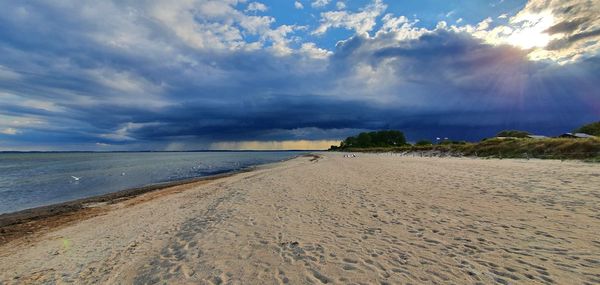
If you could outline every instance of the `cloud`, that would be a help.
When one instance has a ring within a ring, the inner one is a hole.
[[[585,57],[596,56],[600,47],[600,20],[597,16],[600,12],[600,6],[592,1],[578,0],[559,1],[555,0],[530,0],[523,9],[510,18],[506,14],[500,15],[499,19],[508,19],[508,23],[503,25],[491,26],[491,19],[482,22],[476,27],[468,25],[453,28],[457,30],[469,32],[491,44],[509,44],[526,49],[530,49],[529,58],[533,60],[551,60],[562,63],[573,62]]]
[[[324,34],[331,28],[343,28],[353,30],[358,34],[365,34],[372,30],[376,24],[376,18],[382,14],[386,9],[388,7],[380,0],[374,0],[372,3],[361,9],[361,11],[354,13],[346,11],[332,11],[321,13],[321,18],[319,27],[313,31],[313,34],[320,35]]]
[[[329,4],[331,0],[313,0],[311,4],[312,7],[315,8],[320,8],[325,6]]]
[[[591,1],[578,0],[560,1],[543,1],[537,0],[528,2],[525,8],[516,15],[515,20],[527,18],[527,15],[549,11],[552,15],[554,24],[545,31],[551,36],[551,41],[545,49],[541,49],[534,55],[539,58],[547,58],[568,61],[576,60],[578,58],[596,54],[600,48],[600,18],[596,15],[600,14],[600,5]]]
[[[0,79],[7,80],[15,80],[20,78],[20,77],[19,73],[13,71],[8,68],[4,67],[0,65]]]
[[[331,55],[333,53],[329,51],[328,50],[317,47],[315,43],[307,42],[308,43],[303,43],[300,49],[301,52],[308,55],[312,58],[317,58],[322,59],[327,57]]]
[[[380,28],[376,33],[376,37],[383,37],[392,38],[396,41],[404,41],[418,38],[424,34],[432,32],[424,28],[415,27],[419,20],[410,20],[404,16],[394,17],[393,14],[386,14],[382,19],[382,24]],[[389,43],[393,43],[391,40]]]
[[[0,129],[0,134],[9,135],[15,135],[20,133],[20,131],[16,129],[12,128],[6,128],[4,129]]]
[[[260,12],[264,12],[268,10],[268,8],[265,4],[258,2],[252,2],[250,3],[249,3],[245,11],[255,12],[260,11]]]
[[[16,2],[4,5],[0,13],[0,72],[0,127],[3,149],[193,149],[215,147],[245,147],[251,144],[276,148],[298,141],[336,141],[360,131],[391,128],[404,130],[411,140],[444,136],[454,139],[479,139],[505,128],[519,128],[550,135],[569,130],[585,122],[596,120],[600,114],[599,94],[597,88],[600,60],[594,50],[578,45],[595,37],[588,26],[593,20],[580,13],[560,17],[566,21],[554,21],[543,30],[568,40],[569,47],[559,51],[578,49],[581,55],[559,64],[551,60],[531,61],[530,54],[545,47],[527,50],[488,39],[510,35],[507,29],[520,29],[524,22],[502,23],[487,19],[474,26],[439,25],[430,29],[420,26],[418,19],[387,13],[384,2],[374,1],[360,10],[323,12],[319,23],[320,35],[335,27],[355,31],[353,36],[341,40],[331,51],[299,36],[312,32],[303,26],[279,24],[274,17],[250,15],[240,10],[249,7],[244,1],[219,1],[159,2],[149,1],[147,6],[134,1],[124,5],[108,1],[83,3],[78,1],[61,6],[54,2]]]
[[[556,24],[552,26],[546,30],[544,31],[551,35],[559,33],[568,34],[572,33],[580,28],[581,25],[584,24],[590,20],[586,18],[579,18],[577,19],[564,21]]]
[[[338,10],[342,10],[346,8],[346,4],[344,2],[340,1],[339,1],[337,2],[336,3],[336,7]]]
[[[101,134],[97,137],[117,142],[128,141],[134,141],[135,139],[132,134],[137,131],[144,128],[150,128],[159,127],[163,124],[159,122],[141,123],[137,123],[129,122],[121,125],[118,129],[113,132],[109,133]]]
[[[294,7],[297,9],[304,9],[304,7],[302,3],[298,1],[295,1],[294,3]]]

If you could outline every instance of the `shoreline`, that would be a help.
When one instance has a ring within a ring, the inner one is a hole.
[[[0,246],[15,240],[38,234],[42,231],[49,230],[85,219],[99,215],[109,210],[104,207],[134,199],[141,196],[148,194],[166,191],[172,188],[189,186],[192,187],[197,184],[205,182],[211,182],[238,174],[252,171],[254,169],[248,169],[243,171],[240,170],[208,176],[177,181],[155,184],[122,190],[117,192],[110,193],[54,204],[32,208],[10,213],[0,214]]]
[[[242,173],[252,172],[259,168],[280,163],[301,157],[311,157],[315,160],[318,155],[310,154],[292,156],[281,161],[249,166],[244,168],[211,175],[174,181],[158,183],[126,189],[115,192],[53,204],[26,209],[14,212],[0,214],[0,247],[12,241],[43,233],[50,230],[102,214],[110,210],[108,206],[134,199],[147,194],[155,193],[159,195],[163,192],[170,192],[170,190],[177,190],[184,191],[195,186],[215,181]]]

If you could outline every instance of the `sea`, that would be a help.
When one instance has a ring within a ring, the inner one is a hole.
[[[0,153],[0,214],[9,213],[31,208],[59,203],[82,198],[86,198],[133,188],[208,176],[230,172],[262,164],[286,160],[307,153],[291,151],[208,151],[206,152],[122,152],[100,153],[74,152],[30,153]]]

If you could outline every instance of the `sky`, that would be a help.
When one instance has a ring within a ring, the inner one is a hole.
[[[1,1],[0,6],[0,151],[39,150],[167,150],[172,151],[210,149],[321,149],[363,131],[394,129],[403,131],[410,141],[447,137],[454,140],[476,141],[506,129],[520,129],[543,135],[557,135],[600,118],[600,0],[345,0],[275,0],[263,1],[241,0],[129,1],[41,0],[37,1]]]

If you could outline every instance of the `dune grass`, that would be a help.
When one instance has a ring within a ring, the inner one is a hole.
[[[416,146],[386,147],[364,148],[351,148],[343,149],[344,151],[363,152],[432,152],[448,155],[455,155],[496,158],[529,158],[552,159],[577,159],[600,162],[600,138],[573,139],[567,138],[554,138],[540,139],[518,138],[506,138],[504,139],[494,138],[477,143],[455,144]]]

